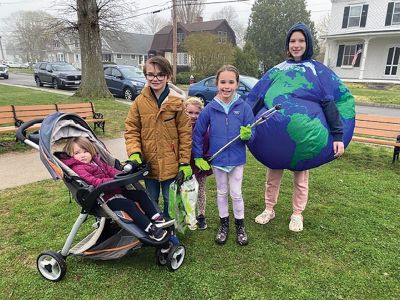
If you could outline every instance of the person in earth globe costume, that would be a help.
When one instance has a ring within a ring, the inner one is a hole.
[[[277,104],[281,105],[282,109],[266,122],[256,128],[256,137],[248,146],[254,157],[267,166],[267,174],[265,196],[265,210],[255,218],[255,223],[266,224],[275,217],[274,206],[276,205],[284,169],[288,169],[294,171],[294,189],[292,201],[293,212],[290,218],[289,230],[296,232],[303,231],[303,218],[302,213],[307,205],[308,197],[308,191],[309,169],[319,166],[341,156],[351,139],[354,129],[354,119],[355,115],[354,98],[335,73],[322,64],[312,59],[313,51],[312,35],[310,30],[304,23],[297,23],[290,28],[286,37],[286,48],[288,59],[269,70],[260,80],[248,95],[247,102],[251,105],[256,116]]]

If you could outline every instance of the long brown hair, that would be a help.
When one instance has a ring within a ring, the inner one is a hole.
[[[97,152],[95,147],[92,142],[88,139],[84,137],[74,137],[69,139],[63,149],[63,151],[67,153],[68,155],[72,157],[74,155],[73,150],[74,144],[76,144],[83,149],[89,152],[93,158],[95,156]]]
[[[216,76],[216,86],[218,83],[220,73],[224,72],[225,71],[230,71],[235,73],[236,81],[239,82],[239,72],[235,66],[231,65],[224,65],[217,71]]]

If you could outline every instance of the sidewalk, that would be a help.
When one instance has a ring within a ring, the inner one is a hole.
[[[49,173],[42,163],[39,156],[39,152],[35,150],[21,153],[8,153],[0,156],[0,190],[11,188],[26,184],[35,182],[46,179],[52,179]],[[114,157],[122,161],[126,160],[127,156],[125,150],[125,142],[122,137],[117,139],[103,140],[103,141],[108,149]]]

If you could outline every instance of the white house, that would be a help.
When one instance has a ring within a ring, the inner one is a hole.
[[[399,64],[400,50],[400,0],[396,1],[384,0],[331,0],[332,6],[328,33],[325,37],[326,43],[326,50],[324,63],[334,70],[342,79],[347,80],[365,82],[375,82],[400,83],[400,68]]]

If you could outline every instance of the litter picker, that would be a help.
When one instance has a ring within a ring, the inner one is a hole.
[[[276,105],[259,116],[259,117],[250,127],[252,128],[261,124],[268,120],[269,118],[279,110],[281,109],[281,105],[279,104]],[[232,144],[240,138],[240,134],[233,139],[222,147],[208,159],[208,162],[210,162],[223,151]]]

